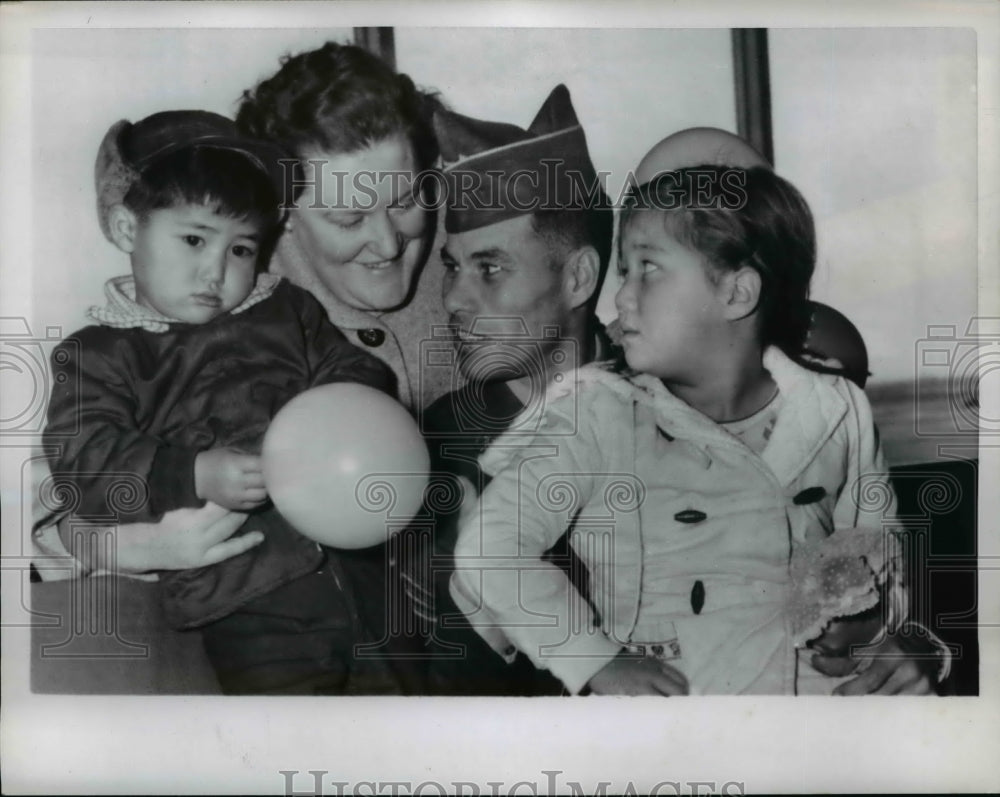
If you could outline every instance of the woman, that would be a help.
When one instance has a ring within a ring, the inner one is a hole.
[[[274,142],[295,158],[295,167],[288,169],[286,200],[291,206],[286,228],[271,261],[270,270],[311,291],[327,310],[332,321],[354,342],[384,360],[397,373],[400,399],[408,407],[422,407],[453,386],[439,368],[428,374],[419,373],[420,343],[431,338],[433,325],[446,323],[441,301],[442,268],[424,268],[436,232],[435,217],[414,194],[416,174],[432,166],[438,152],[429,121],[436,99],[417,90],[410,79],[361,48],[328,43],[320,49],[285,59],[278,72],[245,94],[236,121],[248,134]]]

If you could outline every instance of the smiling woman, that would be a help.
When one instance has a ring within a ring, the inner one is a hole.
[[[401,135],[395,135],[352,153],[310,153],[307,158],[306,187],[296,202],[287,226],[312,264],[320,280],[341,303],[362,311],[382,311],[397,308],[406,303],[417,268],[421,265],[426,216],[411,195],[415,162],[411,146]]]
[[[298,161],[286,184],[286,200],[291,207],[286,229],[269,267],[272,272],[284,275],[319,298],[334,323],[352,340],[382,359],[397,373],[400,400],[409,407],[422,407],[451,387],[438,372],[420,373],[420,343],[432,338],[434,325],[445,323],[441,301],[441,268],[424,268],[436,233],[435,215],[412,195],[415,175],[432,165],[437,153],[429,116],[438,103],[434,97],[416,89],[412,81],[361,48],[328,43],[321,48],[286,59],[277,73],[246,93],[236,121],[249,134],[275,143]]]

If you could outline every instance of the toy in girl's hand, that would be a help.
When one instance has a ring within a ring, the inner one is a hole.
[[[270,497],[280,512],[301,534],[331,547],[354,549],[378,545],[413,518],[421,504],[429,470],[429,457],[421,434],[407,411],[387,394],[355,383],[336,383],[313,388],[297,396],[281,409],[268,428],[262,451],[264,478]]]
[[[789,603],[795,641],[797,645],[820,638],[819,647],[823,647],[821,635],[835,619],[854,617],[874,608],[879,602],[892,540],[883,530],[851,528],[838,530],[821,540],[808,542],[797,548],[793,554],[790,569],[791,585]]]

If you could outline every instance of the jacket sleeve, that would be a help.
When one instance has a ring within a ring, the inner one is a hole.
[[[53,385],[43,440],[55,481],[68,481],[78,494],[73,509],[75,514],[116,518],[120,522],[146,522],[158,520],[164,512],[183,507],[197,507],[205,503],[195,493],[194,462],[199,451],[170,445],[138,429],[135,421],[136,397],[127,380],[128,367],[121,354],[126,342],[119,340],[106,341],[94,335],[83,335],[58,346],[53,353],[53,361],[68,378]]]
[[[301,302],[300,313],[305,339],[306,355],[310,369],[310,382],[313,387],[336,382],[352,382],[362,384],[385,392],[395,398],[398,394],[396,377],[391,368],[378,358],[353,345],[339,329],[331,322],[319,302],[303,290],[296,289]]]
[[[889,478],[889,467],[885,459],[869,402],[862,389],[844,379],[849,395],[849,469],[848,488],[843,491],[834,510],[834,521],[837,528],[854,527],[879,528],[889,530],[885,535],[885,570],[884,582],[887,605],[886,628],[890,633],[899,632],[906,626],[919,628],[938,650],[940,663],[937,675],[939,681],[947,677],[951,667],[951,649],[929,629],[910,619],[910,599],[903,551],[898,534],[901,530],[897,518],[897,500]]]
[[[501,467],[483,493],[476,512],[462,524],[455,552],[455,570],[451,586],[452,596],[481,636],[501,654],[509,654],[508,644],[522,651],[538,668],[548,669],[574,693],[580,692],[590,678],[618,653],[620,646],[601,633],[593,610],[560,568],[542,558],[543,553],[555,543],[600,483],[599,449],[594,430],[588,422],[576,423],[575,412],[564,413],[550,407],[543,422],[543,433],[531,438],[530,443],[517,445],[509,435],[502,436],[484,457],[484,465],[489,471],[490,460]]]
[[[871,528],[890,528],[895,526],[896,516],[896,497],[889,480],[889,470],[882,449],[869,402],[862,390],[846,380],[841,380],[846,390],[849,409],[844,422],[847,426],[848,444],[848,474],[845,488],[839,497],[834,510],[834,524],[836,528],[862,527]]]
[[[869,403],[862,390],[846,380],[841,380],[849,407],[846,418],[848,441],[848,463],[846,484],[834,507],[834,524],[836,529],[859,528],[884,530],[884,583],[887,588],[889,610],[887,620],[890,629],[896,629],[907,615],[907,593],[902,581],[902,550],[896,534],[896,498],[889,479],[889,470],[884,457]]]

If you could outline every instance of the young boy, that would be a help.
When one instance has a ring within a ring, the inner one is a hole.
[[[616,298],[627,370],[583,368],[575,384],[551,388],[537,436],[501,435],[479,461],[493,480],[483,493],[477,515],[459,534],[452,590],[472,622],[498,651],[507,639],[538,666],[550,669],[570,691],[627,694],[743,693],[784,694],[830,691],[835,683],[812,671],[795,645],[821,633],[835,616],[858,614],[889,594],[888,609],[841,624],[837,644],[865,644],[878,635],[884,614],[890,629],[906,614],[892,587],[894,548],[884,529],[895,504],[867,402],[861,390],[841,377],[814,373],[797,365],[781,350],[799,352],[806,327],[808,286],[816,257],[810,209],[795,188],[766,169],[707,167],[679,171],[638,189],[635,205],[622,214],[620,268],[623,284]],[[575,594],[566,576],[540,556],[568,528],[572,544],[589,568],[590,602]],[[795,551],[808,551],[807,575],[793,583],[789,564]]]
[[[394,392],[392,373],[378,360],[349,344],[309,293],[259,269],[280,225],[281,154],[267,144],[242,137],[229,119],[204,111],[172,111],[155,114],[137,123],[119,122],[105,136],[96,163],[99,220],[105,236],[130,258],[132,275],[114,278],[106,284],[107,305],[88,312],[95,324],[77,332],[53,352],[53,362],[77,377],[54,385],[44,437],[55,479],[74,483],[79,493],[76,515],[113,517],[119,522],[155,521],[170,510],[212,502],[251,515],[243,529],[264,533],[260,545],[216,565],[159,574],[166,614],[177,629],[203,627],[206,646],[225,692],[344,691],[353,667],[351,649],[362,632],[339,554],[299,535],[268,502],[258,454],[269,421],[286,402],[310,386],[347,380]]]

